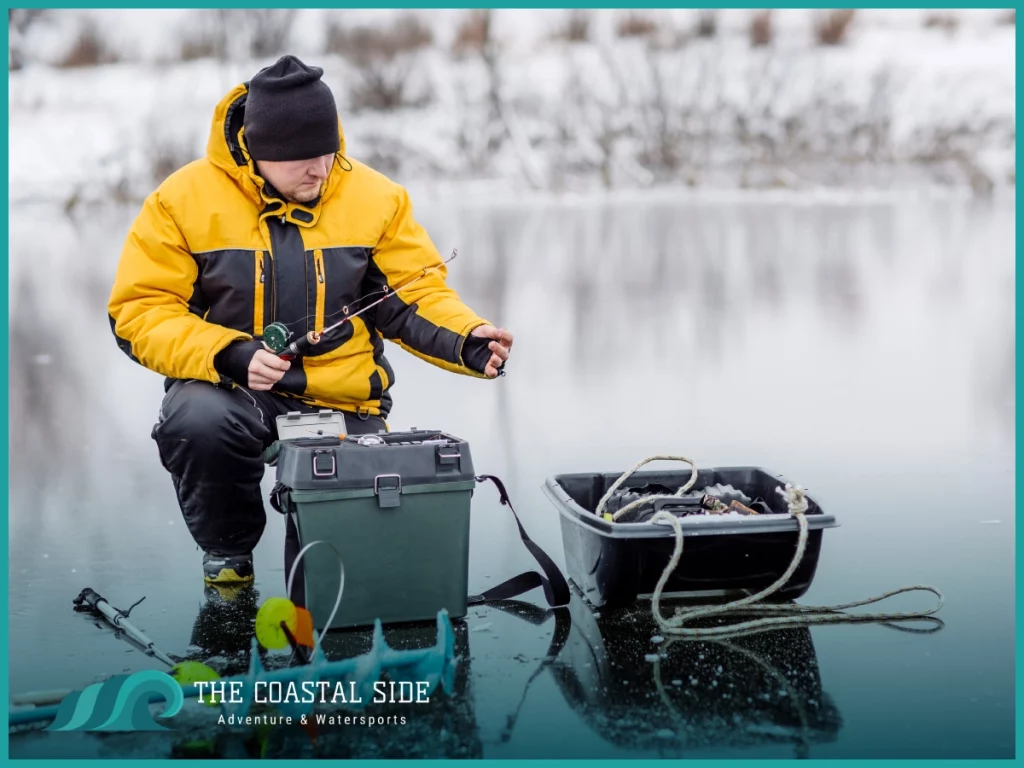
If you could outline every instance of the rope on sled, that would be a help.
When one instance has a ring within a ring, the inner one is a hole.
[[[776,581],[758,593],[728,603],[676,609],[675,614],[667,617],[662,614],[660,603],[663,589],[678,565],[683,551],[684,537],[679,517],[661,509],[649,520],[648,524],[668,523],[674,529],[675,543],[672,555],[657,584],[652,597],[652,615],[662,631],[669,635],[694,638],[701,637],[716,638],[733,637],[769,628],[778,629],[812,625],[847,623],[873,623],[922,619],[937,613],[944,604],[943,595],[936,588],[926,585],[907,586],[862,600],[833,606],[807,606],[792,604],[769,604],[759,602],[775,593],[785,585],[802,561],[808,538],[808,524],[806,515],[809,505],[803,487],[786,483],[785,488],[777,487],[776,491],[785,499],[788,512],[799,524],[799,533],[796,551],[788,568]],[[595,513],[614,522],[637,506],[661,499],[676,499],[692,488],[697,479],[696,465],[692,460],[681,456],[656,455],[641,461],[615,481],[597,505]],[[676,460],[688,463],[692,468],[690,479],[674,494],[653,494],[631,502],[610,516],[604,513],[604,507],[614,492],[640,467],[654,460]],[[927,591],[937,596],[939,602],[934,608],[921,611],[863,614],[843,613],[848,609],[877,603],[896,595],[916,591]],[[688,627],[684,625],[697,619],[713,616],[729,617],[742,616],[759,616],[749,621],[708,627]]]

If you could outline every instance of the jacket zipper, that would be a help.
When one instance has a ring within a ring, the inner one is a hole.
[[[274,261],[274,237],[273,230],[267,223],[268,238],[271,246],[267,253],[269,259],[267,263],[270,273],[269,277],[270,287],[270,318],[271,322],[276,321],[277,313],[277,279]]]

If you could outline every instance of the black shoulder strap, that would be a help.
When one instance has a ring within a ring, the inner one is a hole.
[[[570,593],[567,582],[555,563],[538,545],[529,538],[511,503],[506,490],[501,480],[495,476],[482,475],[475,478],[477,482],[492,481],[499,492],[501,504],[509,507],[515,518],[523,543],[543,570],[544,576],[535,571],[524,572],[478,595],[468,597],[468,604],[473,605],[515,597],[542,585],[549,606],[553,608],[569,605]]]

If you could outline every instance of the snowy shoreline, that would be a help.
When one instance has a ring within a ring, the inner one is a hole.
[[[1015,26],[995,25],[992,15],[970,14],[954,34],[902,22],[911,16],[869,16],[844,46],[811,46],[797,24],[783,25],[770,48],[752,47],[740,27],[725,25],[716,37],[668,47],[612,34],[574,43],[531,34],[509,21],[499,54],[458,54],[440,44],[456,16],[438,13],[427,16],[434,42],[381,61],[322,51],[322,42],[294,38],[288,49],[321,66],[337,97],[349,153],[406,185],[448,193],[547,202],[596,196],[663,195],[678,199],[809,196],[822,201],[925,194],[986,197],[1013,191],[1015,183]],[[48,201],[65,207],[141,200],[167,173],[204,152],[213,107],[223,93],[277,56],[169,61],[165,57],[176,27],[168,23],[159,33],[150,27],[150,55],[98,66],[62,68],[40,59],[9,74],[11,205]],[[366,107],[368,77],[398,86],[402,101],[387,109]],[[104,30],[127,32],[109,21],[144,17],[106,10]],[[533,21],[549,15],[505,12],[501,18]],[[385,30],[390,16],[372,16]],[[612,12],[594,12],[607,23]]]

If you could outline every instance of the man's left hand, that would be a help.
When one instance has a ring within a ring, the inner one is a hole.
[[[492,339],[488,346],[492,354],[490,359],[484,370],[485,377],[494,378],[498,376],[499,368],[509,357],[513,342],[513,334],[505,329],[499,329],[489,325],[484,325],[476,328],[471,332],[472,336]]]

